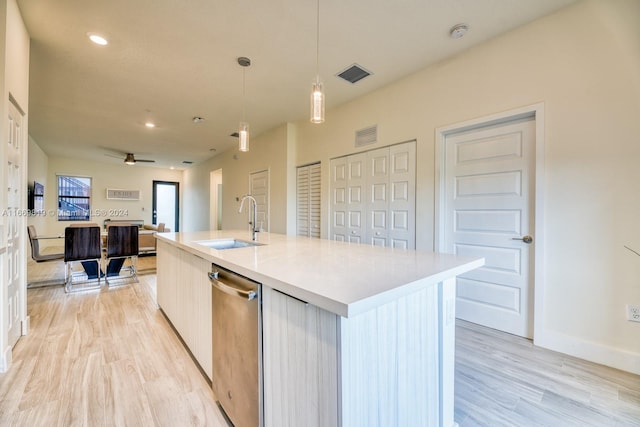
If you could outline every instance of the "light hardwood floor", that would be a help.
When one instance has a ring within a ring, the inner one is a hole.
[[[31,332],[20,339],[14,350],[13,365],[9,372],[0,375],[0,426],[106,426],[115,425],[156,426],[227,426],[213,400],[211,389],[155,304],[156,274],[142,274],[139,283],[111,289],[65,294],[61,285],[28,289],[28,311],[31,318]],[[530,341],[464,322],[457,321],[455,418],[461,427],[480,426],[640,426],[640,377],[531,346]],[[153,258],[139,260],[140,269],[148,268]]]
[[[462,321],[457,320],[455,390],[455,418],[461,427],[482,426],[640,426],[640,376],[599,365],[533,346],[531,341]]]
[[[120,425],[143,426],[226,426],[214,402],[211,389],[157,307],[155,301],[155,274],[139,276],[139,283],[108,289],[67,294],[61,285],[28,289],[28,312],[31,317],[31,333],[22,337],[14,348],[13,365],[7,374],[0,374],[0,426],[101,426]]]

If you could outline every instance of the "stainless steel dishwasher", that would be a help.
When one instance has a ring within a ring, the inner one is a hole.
[[[235,427],[254,427],[263,425],[262,406],[262,342],[261,311],[261,284],[214,264],[209,275],[212,285],[212,352],[213,356],[212,387],[218,403]]]

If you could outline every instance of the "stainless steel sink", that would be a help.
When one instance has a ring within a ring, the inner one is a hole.
[[[195,243],[214,249],[219,250],[225,250],[230,249],[250,247],[259,246],[264,245],[257,242],[247,241],[230,238],[228,239],[219,239],[209,240],[195,241]]]

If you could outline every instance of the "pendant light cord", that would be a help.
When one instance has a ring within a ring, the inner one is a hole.
[[[317,0],[317,13],[316,18],[317,16],[316,29],[316,60],[317,81],[319,81],[319,32],[320,34],[319,25],[320,20],[319,15],[320,10],[319,1],[321,0]]]
[[[246,95],[245,97],[246,89],[246,84],[245,79],[246,71],[246,67],[243,67],[243,91],[242,110],[242,114],[243,122],[246,121],[245,118],[245,101]]]

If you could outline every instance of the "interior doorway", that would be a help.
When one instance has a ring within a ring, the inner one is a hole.
[[[222,230],[222,169],[218,169],[210,173],[210,211],[209,230]]]
[[[179,182],[157,181],[153,180],[152,212],[152,220],[153,224],[163,223],[172,231],[179,232]]]
[[[541,260],[542,217],[541,206],[542,199],[540,182],[543,176],[540,156],[542,143],[542,105],[532,107],[459,124],[438,130],[439,140],[437,159],[439,169],[437,206],[436,249],[442,252],[485,258],[485,266],[458,277],[456,283],[456,317],[499,330],[533,339],[535,317],[543,309],[535,297],[543,292],[538,286],[542,266],[535,261]]]

